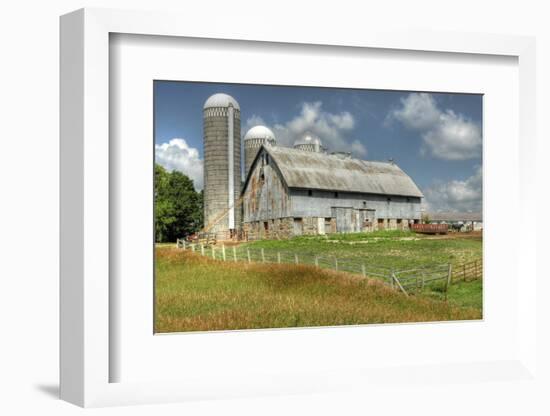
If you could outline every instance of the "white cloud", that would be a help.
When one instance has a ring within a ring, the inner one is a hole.
[[[355,120],[352,114],[346,111],[338,113],[331,113],[323,111],[321,101],[315,102],[306,102],[302,103],[299,114],[290,120],[284,123],[277,123],[269,127],[272,129],[277,139],[278,144],[282,146],[292,146],[295,140],[305,133],[310,132],[316,135],[321,139],[323,146],[327,148],[331,151],[347,151],[349,148],[356,156],[365,157],[367,153],[366,147],[358,140],[353,140],[348,137],[349,133],[355,126]],[[246,121],[247,128],[257,124],[264,124],[262,118],[257,116],[253,116]]]
[[[477,167],[475,173],[464,181],[454,180],[443,183],[437,183],[424,190],[426,209],[429,211],[472,212],[480,212],[482,209],[482,171],[481,167]]]
[[[401,108],[394,110],[390,113],[390,118],[394,118],[402,123],[408,128],[418,130],[426,130],[432,128],[439,120],[440,112],[432,95],[425,93],[413,93],[404,98],[401,99]]]
[[[262,117],[255,115],[253,115],[247,119],[242,130],[243,135],[247,133],[249,129],[255,126],[261,125],[265,125],[265,123]]]
[[[421,154],[428,154],[436,158],[448,160],[461,160],[475,158],[480,156],[482,143],[481,130],[479,125],[467,119],[462,115],[448,109],[443,111],[439,107],[431,94],[423,93],[412,93],[401,99],[401,107],[390,112],[387,118],[387,123],[396,120],[409,129],[419,131],[423,140]]]
[[[440,120],[433,129],[429,130],[423,134],[424,145],[424,149],[428,149],[433,156],[441,159],[454,160],[462,160],[480,157],[482,140],[480,127],[465,118],[461,115],[448,110],[440,115]]]
[[[367,153],[367,149],[365,145],[361,142],[359,140],[355,140],[351,143],[350,148],[351,152],[356,155],[362,157],[366,157]]]
[[[167,143],[155,144],[155,158],[156,162],[171,171],[176,170],[183,173],[193,180],[196,190],[201,190],[203,187],[203,160],[199,158],[199,153],[197,149],[189,146],[184,138],[173,138]]]

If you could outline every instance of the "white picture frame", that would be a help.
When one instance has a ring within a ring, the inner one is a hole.
[[[321,29],[303,33],[292,30],[280,32],[276,25],[265,24],[242,35],[235,35],[229,25],[204,26],[200,20],[189,20],[177,14],[97,9],[83,9],[61,17],[61,335],[61,398],[82,407],[181,401],[202,398],[235,397],[276,394],[317,393],[392,382],[391,374],[401,377],[411,369],[400,372],[394,369],[370,367],[368,373],[339,367],[320,380],[318,373],[296,375],[288,372],[262,379],[240,379],[234,374],[220,374],[214,379],[204,376],[172,381],[111,382],[110,367],[118,358],[110,347],[110,273],[109,230],[110,224],[110,172],[113,168],[109,155],[109,36],[114,33],[256,42],[277,42],[282,44],[329,45],[338,48],[378,48],[389,50],[430,51],[444,54],[501,55],[518,58],[519,71],[519,203],[520,215],[518,231],[519,241],[535,241],[535,229],[529,226],[527,210],[535,195],[530,178],[534,173],[535,109],[535,43],[533,38],[501,35],[364,30],[359,36],[351,30],[329,35]],[[537,382],[536,339],[536,285],[535,252],[519,246],[517,267],[524,275],[517,293],[518,346],[516,355],[497,362],[485,361],[458,364],[451,361],[415,367],[415,374],[427,386],[437,373],[447,372],[449,377],[476,384],[484,380],[484,374],[501,374],[504,380]],[[312,337],[312,333],[303,333],[303,337]]]

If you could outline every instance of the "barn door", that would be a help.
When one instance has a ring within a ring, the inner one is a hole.
[[[303,225],[302,218],[294,218],[293,227],[293,231],[294,235],[302,235],[303,231]]]
[[[353,216],[353,208],[336,207],[332,209],[335,214],[336,220],[336,231],[345,233],[348,232],[352,232],[354,226],[352,218]]]

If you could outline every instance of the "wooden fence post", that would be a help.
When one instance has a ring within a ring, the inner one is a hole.
[[[363,277],[366,277],[366,269],[364,264],[362,264],[361,267],[361,269]]]
[[[277,252],[277,259],[279,264],[281,263],[281,259],[280,252]]]
[[[184,251],[186,248],[186,244],[185,240],[182,240],[182,244]]]
[[[422,274],[422,290],[424,290],[424,284],[426,279],[426,275],[423,271]]]
[[[452,265],[450,262],[448,265],[448,270],[446,282],[445,287],[445,299],[447,302],[448,296],[448,290],[451,283],[452,277]]]
[[[215,259],[215,248],[216,247],[212,246],[212,258]]]
[[[295,264],[299,264],[299,261],[298,254],[295,254]]]
[[[234,245],[233,248],[233,254],[234,262],[238,262],[237,261],[236,249]]]
[[[336,256],[335,259],[335,271],[338,271],[338,260]]]
[[[247,255],[248,263],[251,263],[251,259],[250,252],[249,248],[247,248]]]
[[[264,248],[261,248],[261,252],[262,262],[265,263],[265,255]]]
[[[315,266],[318,267],[319,267],[318,258],[316,255],[314,260],[315,262]]]
[[[201,255],[204,256],[205,254],[204,250],[204,246],[205,245],[201,244]]]
[[[191,244],[191,248],[194,253],[195,251],[195,244]]]
[[[179,248],[180,244],[180,239],[177,239],[176,242],[176,247]]]
[[[226,261],[226,255],[225,246],[222,242],[222,257],[223,261]]]
[[[464,262],[463,267],[463,279],[466,283],[466,265]]]

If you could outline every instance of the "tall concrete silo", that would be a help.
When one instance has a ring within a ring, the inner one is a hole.
[[[235,231],[241,228],[241,210],[237,203],[240,195],[241,181],[241,153],[240,110],[238,102],[232,97],[226,94],[220,93],[213,95],[207,99],[203,107],[204,137],[204,217],[205,228],[215,223],[208,231],[215,233],[218,239],[225,239],[231,237]],[[218,221],[220,215],[224,217]]]
[[[247,177],[252,163],[257,155],[258,151],[262,145],[276,145],[276,139],[274,133],[268,128],[261,125],[252,127],[245,135],[244,140],[245,173],[245,178]]]
[[[306,132],[298,139],[294,142],[294,148],[305,151],[314,152],[325,152],[325,150],[320,139],[315,135],[309,132]]]

